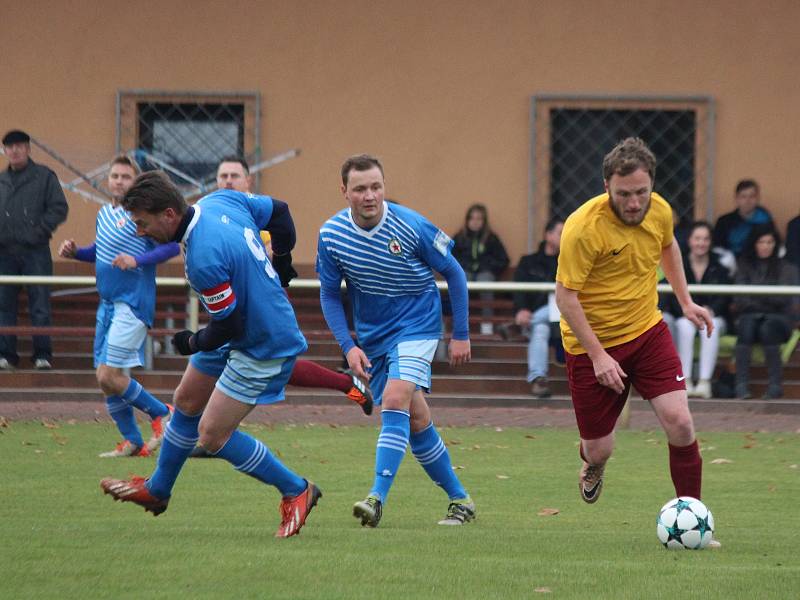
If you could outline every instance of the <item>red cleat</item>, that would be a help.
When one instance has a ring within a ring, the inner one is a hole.
[[[161,445],[166,427],[174,412],[173,405],[167,404],[169,411],[165,416],[157,417],[151,421],[152,436],[148,441],[145,446],[150,454],[151,453],[158,449]]]
[[[162,513],[167,509],[169,498],[161,499],[154,497],[149,491],[146,486],[146,480],[141,477],[135,476],[128,480],[122,480],[110,478],[103,479],[100,484],[105,494],[111,494],[115,501],[132,502],[141,506],[147,511],[152,512],[155,517]]]
[[[280,509],[282,520],[281,524],[274,537],[289,537],[300,533],[300,530],[304,524],[308,515],[323,495],[319,488],[309,481],[306,490],[297,496],[291,497],[284,497],[281,502]]]

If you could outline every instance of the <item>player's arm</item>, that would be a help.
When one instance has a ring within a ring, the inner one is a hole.
[[[624,390],[624,384],[622,378],[627,376],[618,363],[604,349],[589,323],[578,297],[578,291],[566,287],[560,282],[556,282],[555,296],[557,305],[562,317],[566,320],[581,346],[586,350],[588,356],[592,362],[598,382],[620,393]]]
[[[176,348],[183,355],[193,354],[199,351],[209,351],[218,348],[245,333],[244,322],[233,290],[229,281],[200,292],[200,298],[212,318],[209,325],[195,333],[189,330],[178,332],[173,338],[173,343]]]
[[[63,240],[58,250],[59,257],[75,259],[84,262],[96,262],[96,246],[94,243],[86,247],[78,247],[73,239]]]
[[[453,311],[453,331],[449,347],[450,359],[451,366],[456,366],[468,362],[471,358],[471,346],[469,338],[468,295],[466,276],[461,266],[452,255],[448,254],[443,264],[439,265],[438,271],[446,279],[448,286],[448,291]]]
[[[694,303],[689,292],[679,245],[674,238],[670,244],[662,248],[661,259],[661,265],[665,275],[673,290],[685,317],[700,329],[706,329],[708,337],[712,334],[714,326],[712,318],[708,310]]]
[[[151,249],[139,255],[134,256],[123,253],[118,254],[112,262],[112,265],[123,270],[132,269],[137,267],[165,262],[180,253],[180,247],[178,243],[174,242],[167,243],[158,245]]]
[[[269,222],[262,228],[270,233],[272,252],[271,259],[274,269],[278,273],[282,287],[288,287],[290,280],[298,276],[292,265],[291,251],[294,247],[296,242],[296,229],[288,205],[280,200],[272,199],[273,207]]]

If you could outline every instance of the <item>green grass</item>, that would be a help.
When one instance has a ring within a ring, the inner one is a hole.
[[[715,516],[721,551],[666,551],[655,536],[655,514],[673,494],[661,432],[622,432],[606,474],[606,487],[598,505],[583,505],[578,496],[576,435],[573,431],[478,428],[444,430],[458,472],[478,505],[478,521],[462,528],[436,527],[447,506],[445,495],[431,484],[410,454],[405,458],[378,530],[362,529],[351,515],[352,503],[365,495],[371,483],[376,429],[364,427],[247,427],[280,454],[288,465],[317,482],[325,494],[300,536],[285,541],[272,538],[278,523],[278,493],[236,472],[221,460],[191,460],[180,477],[168,511],[156,519],[134,505],[113,502],[97,486],[101,477],[151,473],[155,459],[96,459],[117,438],[111,424],[60,424],[56,427],[14,422],[0,432],[0,598],[362,598],[385,600],[397,598],[795,598],[800,588],[800,564],[796,541],[800,528],[800,435],[710,433],[701,436],[705,465],[704,497]],[[542,508],[559,508],[557,516],[537,516]],[[732,463],[711,464],[718,457]]]

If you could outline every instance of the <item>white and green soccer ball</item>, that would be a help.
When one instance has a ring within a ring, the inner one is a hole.
[[[657,518],[657,536],[662,545],[669,549],[701,549],[707,546],[713,536],[715,526],[712,513],[700,500],[687,496],[682,496],[671,500],[662,507]]]

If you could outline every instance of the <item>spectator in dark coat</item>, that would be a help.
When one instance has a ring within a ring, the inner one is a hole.
[[[790,220],[787,226],[787,233],[785,242],[786,252],[785,258],[799,269],[800,269],[800,215]]]
[[[751,230],[755,225],[764,224],[774,224],[771,214],[760,205],[760,189],[758,183],[750,178],[738,182],[735,191],[736,210],[723,215],[717,220],[713,233],[713,245],[723,247],[733,252],[737,259],[741,252]]]

